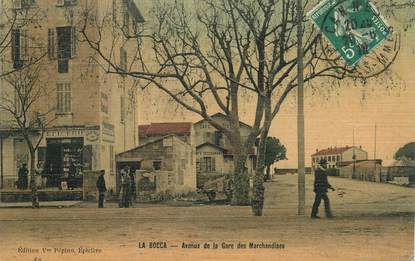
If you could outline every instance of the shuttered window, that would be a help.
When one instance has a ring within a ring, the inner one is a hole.
[[[49,30],[48,28],[48,55],[49,59],[55,59],[56,57],[56,47],[55,34],[55,30],[54,28],[50,28]]]
[[[60,113],[70,113],[71,111],[71,87],[70,83],[58,83],[57,86],[57,112]]]
[[[23,66],[23,62],[26,57],[27,59],[28,45],[28,41],[27,30],[23,29],[13,29],[11,33],[11,52],[13,63],[13,68],[18,69],[19,69]]]

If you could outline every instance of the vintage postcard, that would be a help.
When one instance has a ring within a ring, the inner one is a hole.
[[[139,260],[415,260],[415,237],[415,2],[411,0],[16,0],[0,0],[0,261]]]

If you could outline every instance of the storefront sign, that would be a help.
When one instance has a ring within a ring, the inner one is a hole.
[[[84,135],[84,129],[61,129],[59,130],[47,130],[46,133],[46,137],[83,137]]]
[[[209,156],[214,155],[222,155],[222,153],[220,152],[197,152],[197,155]]]

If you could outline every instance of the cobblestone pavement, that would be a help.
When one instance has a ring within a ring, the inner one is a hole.
[[[171,204],[141,204],[129,209],[117,209],[115,203],[108,203],[105,209],[95,209],[95,203],[84,203],[72,207],[59,209],[55,208],[32,209],[26,208],[0,209],[0,232],[2,236],[1,261],[20,260],[174,260],[410,260],[414,250],[414,235],[415,189],[385,184],[380,184],[336,178],[330,178],[330,183],[338,189],[329,195],[335,215],[335,219],[325,219],[311,220],[308,216],[313,198],[311,177],[307,177],[307,216],[296,216],[297,198],[296,175],[277,176],[275,181],[267,184],[266,193],[266,201],[263,217],[253,217],[249,207],[234,207],[226,205],[206,205],[175,202]],[[267,246],[275,248],[255,248]]]

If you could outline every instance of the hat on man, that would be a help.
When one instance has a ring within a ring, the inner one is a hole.
[[[323,158],[323,160],[322,158],[319,162],[319,165],[327,165],[327,160]]]

